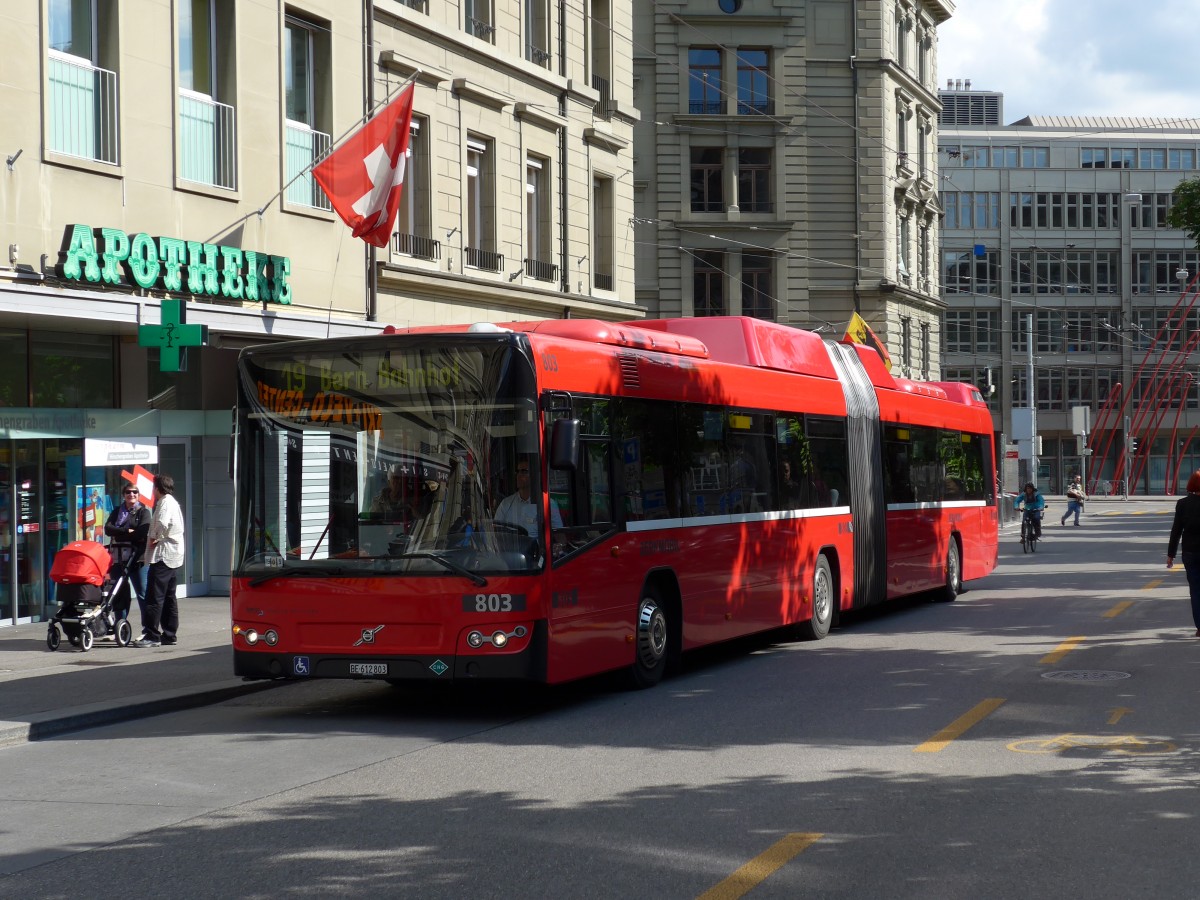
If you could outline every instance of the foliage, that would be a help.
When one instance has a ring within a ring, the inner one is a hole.
[[[1180,182],[1173,192],[1174,202],[1167,214],[1167,222],[1171,227],[1183,230],[1200,246],[1200,178],[1192,178]]]

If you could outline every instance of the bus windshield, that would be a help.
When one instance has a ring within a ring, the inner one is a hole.
[[[537,570],[545,564],[534,374],[523,337],[458,335],[398,335],[296,344],[246,351],[239,362],[236,467],[235,574],[255,581],[310,576],[457,575],[482,585],[488,576]]]

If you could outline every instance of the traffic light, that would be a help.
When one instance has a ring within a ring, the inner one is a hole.
[[[1137,440],[1136,436],[1131,436],[1129,439],[1129,451],[1131,455],[1137,454]]]

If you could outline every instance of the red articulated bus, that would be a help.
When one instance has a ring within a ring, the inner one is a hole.
[[[563,320],[385,331],[373,337],[299,342],[248,350],[240,355],[235,465],[236,503],[232,597],[235,673],[246,678],[368,678],[390,680],[520,679],[556,683],[623,668],[638,686],[652,686],[685,650],[788,625],[809,639],[825,636],[840,613],[926,590],[953,601],[965,580],[983,577],[997,564],[998,530],[991,416],[975,387],[894,379],[873,350],[756,319],[725,317],[615,323]]]

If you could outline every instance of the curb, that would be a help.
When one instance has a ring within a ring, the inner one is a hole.
[[[94,704],[32,715],[25,721],[0,721],[0,748],[51,738],[73,731],[209,705],[282,685],[284,681],[248,681],[230,680],[154,694],[145,694],[131,700]]]

